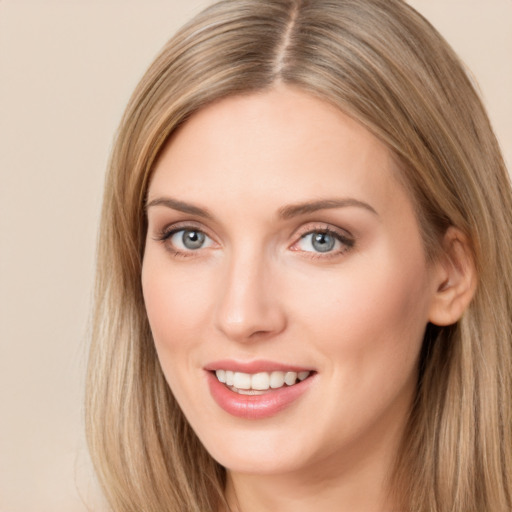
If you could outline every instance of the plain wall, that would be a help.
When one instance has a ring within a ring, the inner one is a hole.
[[[83,431],[83,387],[87,348],[87,327],[93,278],[95,246],[104,172],[114,132],[130,93],[155,54],[177,28],[209,0],[0,0],[0,433],[0,512],[78,512],[103,510],[87,454]],[[410,3],[426,16],[452,44],[473,71],[510,166],[512,154],[512,0],[414,0]]]

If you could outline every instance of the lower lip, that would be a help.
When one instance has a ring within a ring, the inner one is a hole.
[[[215,375],[211,372],[207,372],[208,383],[211,395],[217,404],[225,411],[233,416],[241,418],[254,420],[267,418],[276,415],[301,397],[309,388],[313,380],[312,376],[292,386],[286,386],[276,389],[270,389],[266,392],[260,395],[243,395],[230,390],[225,384],[219,382]]]

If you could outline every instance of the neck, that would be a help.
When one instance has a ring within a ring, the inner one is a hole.
[[[387,512],[395,509],[389,501],[385,479],[373,480],[370,485],[365,485],[360,475],[345,475],[339,478],[318,478],[306,480],[292,476],[268,477],[250,475],[234,475],[228,479],[226,492],[228,501],[232,512],[267,512],[279,510],[279,512],[310,512],[320,510],[324,512]]]

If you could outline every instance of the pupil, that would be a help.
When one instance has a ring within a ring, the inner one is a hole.
[[[335,243],[335,239],[330,235],[326,233],[317,233],[313,235],[312,244],[315,249],[319,252],[327,252],[333,249]]]
[[[201,247],[204,243],[205,235],[202,233],[194,231],[185,231],[182,238],[183,243],[186,248],[191,249],[197,249]]]

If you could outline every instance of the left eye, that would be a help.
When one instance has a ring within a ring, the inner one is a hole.
[[[174,232],[169,238],[169,240],[174,247],[178,250],[187,251],[193,251],[211,246],[213,241],[204,233],[198,230],[182,229]]]
[[[302,236],[298,243],[298,248],[303,251],[312,252],[325,253],[341,249],[342,243],[338,235],[334,233],[323,231],[314,231],[306,234]]]

